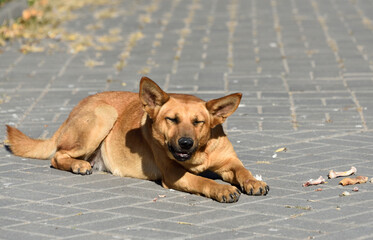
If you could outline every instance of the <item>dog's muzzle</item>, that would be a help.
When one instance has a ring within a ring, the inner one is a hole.
[[[189,160],[192,156],[196,149],[197,148],[193,148],[194,144],[194,143],[193,139],[185,137],[183,137],[178,140],[178,146],[176,147],[170,144],[168,146],[169,150],[172,154],[176,160],[180,161],[184,161]]]

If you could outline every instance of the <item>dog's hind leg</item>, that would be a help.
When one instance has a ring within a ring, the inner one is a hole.
[[[72,151],[57,151],[55,155],[51,160],[51,164],[54,168],[67,171],[71,171],[71,172],[84,175],[88,175],[92,173],[92,169],[90,163],[84,160],[80,160],[75,158],[72,158],[71,155],[74,155]]]
[[[71,114],[64,124],[64,126],[58,139],[57,146],[57,150],[51,161],[51,165],[55,168],[79,174],[90,174],[92,170],[91,164],[87,160],[94,153],[111,130],[117,120],[118,114],[116,109],[106,104],[102,104],[98,106],[88,106],[84,109]]]

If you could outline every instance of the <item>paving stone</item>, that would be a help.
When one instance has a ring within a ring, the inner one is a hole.
[[[37,233],[47,235],[51,237],[67,237],[71,236],[86,233],[83,231],[70,228],[52,226],[43,224],[29,223],[27,224],[19,225],[9,229],[31,233]]]
[[[37,234],[29,232],[23,232],[10,230],[4,229],[0,229],[0,233],[3,239],[10,239],[8,240],[15,239],[28,239],[32,240],[33,239],[37,240],[38,239],[46,239],[44,240],[50,239],[50,236],[40,235],[42,234]]]

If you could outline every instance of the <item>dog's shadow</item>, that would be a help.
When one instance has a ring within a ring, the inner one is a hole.
[[[4,144],[4,146],[5,150],[12,154],[14,153],[12,151],[10,145]]]
[[[214,172],[208,170],[204,172],[203,172],[200,174],[198,175],[200,176],[214,180],[222,180],[221,176]]]
[[[213,180],[223,180],[220,175],[217,174],[211,171],[207,170],[208,171],[203,172],[197,175],[199,176],[207,178]],[[162,183],[161,178],[160,180],[156,180],[155,183],[161,186],[162,186]]]

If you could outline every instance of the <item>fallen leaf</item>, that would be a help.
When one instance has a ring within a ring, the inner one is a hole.
[[[78,53],[82,51],[86,51],[87,50],[87,46],[85,44],[81,43],[78,43],[70,45],[70,53],[74,54]]]
[[[104,35],[97,38],[97,40],[98,42],[103,43],[114,43],[122,40],[123,39],[119,36],[115,35]]]
[[[137,20],[141,23],[145,23],[146,24],[151,22],[152,20],[151,21],[151,16],[147,14],[143,14],[145,15],[141,15],[139,16],[139,20]]]
[[[121,29],[119,28],[113,28],[109,29],[109,34],[112,35],[117,35],[121,33]]]
[[[109,51],[113,49],[113,47],[109,45],[103,45],[99,46],[101,45],[96,45],[94,48],[99,51]]]
[[[79,38],[79,34],[75,33],[65,33],[62,35],[62,39],[68,41],[74,41],[78,39]]]
[[[100,66],[104,65],[104,62],[101,61],[101,62],[90,59],[89,59],[85,61],[85,66],[91,68],[95,67],[96,66]]]
[[[268,161],[258,161],[255,163],[260,164],[272,164]]]
[[[45,50],[44,47],[40,47],[32,44],[33,45],[22,45],[20,49],[20,51],[24,54],[30,53],[31,52],[43,52]]]
[[[352,185],[357,184],[366,183],[368,181],[368,177],[362,176],[358,176],[354,178],[346,178],[340,181],[339,184],[344,186],[348,185]]]
[[[121,71],[127,64],[124,60],[122,60],[118,61],[115,65],[115,69],[116,67],[117,71]]]
[[[296,206],[286,205],[285,208],[293,208],[303,210],[311,211],[312,209],[312,207],[310,206]]]
[[[194,225],[192,223],[186,222],[177,222],[178,224],[187,225]]]
[[[305,214],[303,213],[299,213],[301,214],[294,214],[289,217],[291,218],[296,218],[301,216]]]
[[[142,75],[146,75],[149,74],[150,70],[150,68],[149,67],[145,67],[143,68],[137,72]]]
[[[99,22],[97,23],[86,25],[85,29],[89,31],[92,31],[102,29],[104,27],[102,22]]]
[[[276,153],[281,152],[286,152],[287,150],[287,148],[285,147],[281,147],[283,148],[279,148],[275,151]]]
[[[114,18],[118,16],[118,11],[117,13],[116,9],[112,8],[107,8],[105,9],[104,9],[100,11],[95,13],[94,16],[97,19],[103,19]]]

